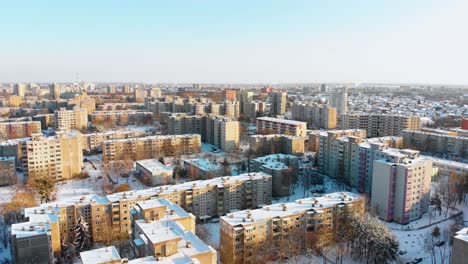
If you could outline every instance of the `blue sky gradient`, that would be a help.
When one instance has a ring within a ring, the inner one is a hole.
[[[116,0],[82,1],[15,1],[0,1],[0,81],[74,81],[76,71],[82,80],[91,81],[197,82],[385,82],[468,83],[468,71],[465,64],[468,59],[468,1],[458,0],[378,0],[257,0],[223,1],[195,0],[147,1],[143,0],[123,1]]]

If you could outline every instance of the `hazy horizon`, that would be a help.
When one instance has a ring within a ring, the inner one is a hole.
[[[28,1],[2,2],[3,13],[0,18],[1,42],[0,82],[75,82],[77,72],[81,81],[105,82],[186,83],[316,83],[327,82],[429,84],[468,85],[468,75],[464,62],[468,61],[468,37],[467,33],[468,17],[464,12],[468,9],[468,1],[456,0],[373,1],[369,0],[345,1],[334,0],[320,1],[293,0],[289,1],[238,1],[234,2],[214,1],[96,1],[87,0],[78,2],[60,1]]]

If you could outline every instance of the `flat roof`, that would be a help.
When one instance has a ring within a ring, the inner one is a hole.
[[[117,250],[114,246],[108,246],[110,247],[105,247],[92,250],[86,251],[80,253],[81,260],[83,264],[88,264],[105,263],[113,261],[120,260],[121,258]]]
[[[364,199],[361,196],[350,192],[336,192],[334,193],[326,194],[320,197],[313,197],[301,199],[288,203],[280,203],[264,206],[260,209],[239,211],[231,213],[220,218],[231,226],[242,225],[249,225],[254,222],[263,221],[277,217],[285,217],[296,214],[302,213],[309,210],[313,210],[319,214],[323,208],[331,207],[341,203],[344,203]],[[286,206],[286,210],[282,209]]]
[[[257,120],[266,121],[270,122],[283,123],[291,125],[306,125],[306,122],[299,121],[287,119],[282,119],[270,117],[258,117]]]
[[[135,162],[140,165],[140,166],[153,173],[155,172],[162,171],[171,171],[172,173],[172,169],[155,159],[146,159],[144,160],[140,160]]]

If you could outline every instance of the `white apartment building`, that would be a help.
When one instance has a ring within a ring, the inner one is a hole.
[[[373,168],[372,193],[371,200],[371,210],[377,214],[379,218],[389,222],[394,221],[403,224],[407,224],[412,221],[418,219],[428,211],[430,200],[430,188],[432,173],[432,159],[428,157],[423,157],[419,156],[419,151],[409,150],[401,150],[391,153],[382,159],[375,160]]]

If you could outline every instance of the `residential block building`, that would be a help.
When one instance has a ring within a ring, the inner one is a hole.
[[[90,120],[94,125],[99,124],[104,124],[108,126],[118,126],[135,125],[139,125],[146,124],[152,121],[152,112],[142,112],[134,110],[117,110],[115,111],[95,111],[90,114]]]
[[[330,106],[325,104],[309,103],[295,103],[292,107],[292,119],[307,122],[309,128],[313,128],[334,129],[337,127],[337,112],[336,108]]]
[[[37,254],[45,259],[49,259],[60,254],[62,242],[72,241],[77,218],[81,214],[90,227],[91,242],[105,242],[109,232],[128,234],[132,229],[132,219],[139,219],[144,216],[146,220],[158,217],[168,217],[162,209],[153,207],[153,199],[162,198],[170,202],[166,204],[168,211],[175,210],[176,215],[175,203],[200,221],[204,221],[213,217],[217,217],[233,211],[259,207],[271,203],[271,176],[263,173],[251,173],[232,177],[221,177],[203,181],[194,181],[176,185],[169,185],[128,192],[116,193],[106,196],[90,195],[75,197],[65,200],[42,204],[32,208],[25,208],[24,213],[26,222],[13,224],[11,229],[12,239],[12,253],[15,260],[23,259],[27,262]],[[186,229],[194,231],[193,216],[182,216],[181,223]],[[141,226],[142,233],[146,233],[146,228]],[[134,218],[135,214],[140,216]]]
[[[260,134],[264,133],[269,134],[283,134],[302,137],[306,137],[307,123],[299,121],[284,119],[275,118],[269,117],[260,117],[256,119],[257,121],[257,130]]]
[[[58,181],[70,179],[80,173],[83,166],[83,155],[81,143],[81,133],[77,132],[68,132],[58,131],[54,137],[47,137],[41,134],[33,134],[30,141],[25,141],[21,142],[22,154],[22,162],[25,169],[25,178],[49,177]]]
[[[342,114],[340,119],[342,129],[365,129],[369,138],[375,137],[394,136],[401,136],[403,130],[418,130],[420,127],[420,117],[418,116],[395,115],[385,114],[378,114],[356,113],[351,114]]]
[[[123,160],[130,158],[134,160],[139,160],[157,158],[164,156],[189,155],[199,153],[201,148],[201,137],[197,134],[187,134],[185,135],[160,135],[135,138],[118,139],[106,140],[102,142],[103,158],[104,162]]]
[[[429,130],[422,131],[414,130],[403,130],[402,135],[404,144],[407,148],[416,149],[421,151],[425,151],[442,154],[447,154],[460,157],[468,157],[468,137],[458,136],[458,133],[451,131]]]
[[[249,136],[249,145],[252,150],[256,153],[260,155],[266,155],[270,154],[279,153],[291,155],[302,155],[305,151],[304,138],[296,136],[292,136],[277,134],[271,134],[269,135],[253,135]]]
[[[124,139],[141,137],[146,135],[145,132],[126,130],[115,130],[117,131],[98,132],[96,133],[82,134],[82,146],[84,151],[102,151],[102,145],[103,141],[115,139]]]
[[[6,186],[10,185],[15,184],[17,183],[16,166],[15,161],[15,157],[10,156],[8,157],[0,157],[0,186]]]
[[[55,129],[62,130],[79,130],[87,128],[88,122],[88,115],[86,109],[82,108],[76,108],[76,107],[72,110],[68,110],[64,107],[54,111],[54,120],[55,124],[54,125]]]
[[[372,187],[371,208],[380,218],[386,221],[394,221],[403,224],[407,224],[412,221],[418,219],[428,211],[430,202],[430,188],[432,173],[432,159],[428,157],[420,157],[419,151],[407,150],[401,150],[385,157],[374,161]]]
[[[311,239],[317,230],[323,229],[325,234],[330,234],[336,224],[334,219],[339,219],[338,215],[343,213],[348,209],[360,214],[364,214],[364,198],[353,193],[346,192],[342,193],[333,193],[327,194],[321,197],[301,199],[288,203],[275,204],[258,209],[234,212],[222,217],[220,223],[220,259],[222,263],[230,263],[234,264],[247,263],[255,263],[255,259],[261,258],[269,254],[278,254],[287,248],[289,244],[295,241],[307,240]]]
[[[0,138],[5,140],[8,139],[13,139],[29,137],[33,134],[37,133],[41,133],[41,123],[37,121],[23,121],[19,122],[0,122]]]

